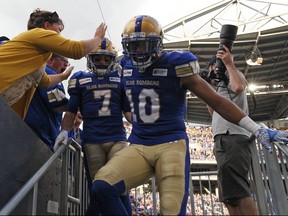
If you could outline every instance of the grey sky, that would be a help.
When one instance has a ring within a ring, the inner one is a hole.
[[[204,0],[200,1],[192,0],[118,0],[28,0],[1,0],[0,9],[0,36],[4,35],[11,38],[26,30],[27,23],[30,13],[37,8],[52,11],[56,11],[64,22],[65,28],[61,34],[65,37],[76,40],[81,40],[93,37],[96,29],[99,24],[104,21],[108,26],[106,37],[112,40],[118,50],[122,50],[121,43],[121,34],[124,26],[134,15],[145,14],[155,17],[163,26],[165,26],[185,16],[189,15],[215,3],[221,2],[221,0]],[[243,18],[248,20],[254,16],[251,13],[258,10],[262,13],[266,12],[269,6],[265,6],[268,0],[243,0],[243,4],[254,9],[250,10],[250,17],[246,14],[242,14]],[[270,0],[270,2],[276,3],[280,3],[276,8],[270,7],[275,11],[272,13],[280,13],[287,12],[287,0]],[[70,60],[71,64],[75,66],[74,72],[81,70],[86,70],[86,57],[79,60]],[[193,31],[206,22],[202,18],[190,24],[188,31]],[[238,14],[233,10],[229,10],[227,14],[223,13],[227,22]],[[208,23],[207,27],[213,29]],[[273,28],[275,24],[271,22]]]
[[[56,11],[64,22],[65,28],[61,34],[65,37],[77,40],[87,39],[93,37],[96,28],[103,21],[102,14],[107,25],[108,25],[108,29],[106,36],[112,40],[117,49],[121,50],[121,35],[123,28],[127,21],[131,19],[134,15],[145,14],[150,15],[154,17],[164,26],[182,17],[219,1],[220,0],[191,1],[193,0],[179,0],[175,1],[167,0],[96,0],[84,0],[82,1],[76,0],[1,0],[0,9],[1,30],[0,35],[4,35],[11,38],[26,30],[27,22],[30,14],[34,9],[38,8],[51,11]],[[73,72],[86,69],[86,59],[82,58],[81,60],[73,60],[69,61],[76,67]],[[101,6],[102,12],[100,10],[99,5]]]

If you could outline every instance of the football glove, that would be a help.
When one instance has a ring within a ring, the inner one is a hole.
[[[283,142],[284,144],[288,144],[288,131],[277,131],[277,133],[275,135],[273,140]]]
[[[274,130],[269,129],[266,125],[260,124],[261,126],[258,130],[256,136],[258,143],[259,143],[266,149],[271,153],[273,152],[271,145],[271,142],[276,141],[284,142],[284,143],[288,142],[288,131],[284,131]]]
[[[54,146],[53,148],[54,152],[59,148],[61,144],[67,145],[68,141],[68,131],[64,130],[62,130],[57,137],[55,141]]]

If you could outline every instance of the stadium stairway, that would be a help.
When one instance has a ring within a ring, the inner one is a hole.
[[[51,151],[37,136],[15,112],[0,99],[0,143],[1,147],[0,154],[0,187],[1,189],[0,204],[1,209],[23,186],[33,175],[52,155]],[[38,211],[39,214],[47,214],[47,203],[52,200],[56,202],[60,202],[60,196],[61,162],[60,160],[56,160],[47,172],[39,182]],[[29,209],[30,203],[32,203],[32,195],[30,191],[27,199],[23,199],[11,214],[18,215],[31,215],[31,209]]]
[[[61,213],[61,215],[68,214],[69,209],[68,202],[76,203],[78,206],[83,204],[79,199],[85,190],[85,176],[82,168],[81,147],[72,140],[72,144],[67,147],[59,148],[54,155],[51,151],[13,110],[0,99],[0,144],[1,148],[0,153],[0,186],[1,190],[0,201],[0,214],[2,215],[7,213],[13,215],[53,215]],[[26,191],[27,195],[21,189],[33,188],[34,189]],[[61,211],[61,204],[65,206]],[[23,199],[19,199],[22,193]],[[81,214],[78,207],[78,215]],[[81,206],[82,210],[86,206]],[[72,147],[72,151],[68,150]]]
[[[89,201],[88,186],[84,168],[82,162],[83,155],[80,147],[74,140],[70,140],[67,146],[63,145],[53,154],[45,144],[41,141],[18,115],[0,99],[0,174],[0,215],[83,215]],[[252,188],[253,198],[256,202],[260,215],[287,215],[288,211],[288,167],[287,163],[288,159],[288,146],[281,143],[274,143],[272,155],[262,149],[261,145],[257,143],[253,147],[252,168],[250,172],[251,190]],[[191,173],[190,184],[191,210],[195,204],[193,201],[194,194],[192,185],[195,175],[199,176],[204,175],[204,172],[200,174]],[[153,198],[155,197],[157,185],[152,185]],[[156,198],[152,200],[155,207]],[[195,210],[191,213],[195,215]]]

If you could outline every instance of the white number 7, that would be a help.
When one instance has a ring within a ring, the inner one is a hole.
[[[94,90],[94,98],[97,99],[101,99],[101,97],[104,97],[103,103],[101,108],[102,109],[98,110],[98,116],[110,116],[111,114],[111,110],[109,109],[111,94],[111,90]]]

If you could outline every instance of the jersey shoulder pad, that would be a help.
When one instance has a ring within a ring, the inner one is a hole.
[[[121,70],[118,69],[120,68],[117,68],[113,70],[108,74],[108,76],[113,77],[120,77],[121,75]]]
[[[111,73],[115,73],[115,72],[119,75],[117,76],[121,76],[122,72],[122,67],[118,61],[116,64],[115,62],[115,64],[111,72]]]
[[[174,52],[170,52],[165,55],[165,59],[163,59],[164,62],[168,62],[171,65],[175,67],[176,75],[178,77],[183,77],[188,76],[199,73],[200,70],[197,58],[190,52],[186,51],[172,51]]]
[[[119,63],[122,69],[123,68],[124,68],[125,65],[127,65],[131,64],[131,61],[128,57],[124,56],[120,59]]]
[[[83,71],[79,71],[75,73],[74,73],[71,78],[71,79],[75,79],[85,76],[85,73],[87,73]]]
[[[75,73],[74,73],[70,79],[69,78],[68,85],[68,89],[75,88],[77,84],[77,80],[82,79],[80,78],[86,77],[88,73],[83,71],[79,71]]]
[[[198,61],[198,60],[191,52],[179,50],[180,51],[167,52],[165,56],[171,64],[179,65],[180,64],[184,64],[193,61]]]

